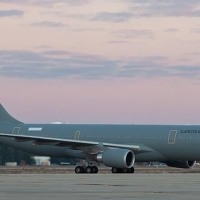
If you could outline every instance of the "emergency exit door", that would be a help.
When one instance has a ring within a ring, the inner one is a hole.
[[[177,130],[170,130],[168,138],[168,144],[175,144],[176,140],[177,132]]]

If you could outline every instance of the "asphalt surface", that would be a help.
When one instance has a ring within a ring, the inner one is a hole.
[[[32,200],[67,200],[65,199],[74,200],[95,200],[106,199],[113,200],[124,199],[122,200],[143,199],[151,199],[168,200],[172,199],[181,200],[187,200],[200,199],[200,174],[195,173],[191,174],[177,173],[170,174],[166,173],[162,173],[158,174],[0,174],[0,199],[5,200],[23,200],[27,199]]]

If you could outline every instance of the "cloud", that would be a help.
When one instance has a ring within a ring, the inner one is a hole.
[[[132,6],[132,14],[137,17],[180,17],[184,16],[189,17],[200,17],[200,11],[198,8],[200,4],[199,0],[189,0],[191,1],[185,0],[158,0],[131,0],[133,1],[128,1]]]
[[[108,12],[102,12],[98,13],[89,19],[92,21],[102,21],[117,22],[123,22],[128,20],[132,18],[133,14],[132,16],[132,13],[124,12],[114,12],[116,13],[112,12],[114,13]]]
[[[120,40],[111,40],[107,43],[114,44],[123,44],[130,43],[130,41]]]
[[[12,4],[25,5],[29,5],[44,6],[46,7],[53,6],[53,5],[62,3],[67,4],[71,6],[80,6],[86,4],[90,2],[90,0],[23,0],[25,1],[21,0],[0,0],[0,3]]]
[[[71,6],[81,6],[85,4],[87,4],[91,1],[87,0],[41,0],[43,1],[39,0],[33,1],[34,0],[29,0],[31,3],[32,4],[40,6],[46,6],[53,5],[58,3],[62,3],[67,4]]]
[[[17,17],[15,16],[19,17],[23,16],[24,12],[25,11],[13,9],[11,10],[0,10],[0,17]]]
[[[39,52],[27,51],[5,51],[1,50],[0,53],[0,76],[12,77],[16,77],[26,79],[53,79],[57,78],[62,79],[70,78],[81,79],[100,79],[115,78],[128,77],[126,78],[143,77],[151,78],[158,77],[180,77],[193,78],[200,79],[200,66],[174,65],[176,66],[167,65],[168,58],[163,56],[145,57],[134,57],[130,59],[116,60],[112,59],[108,59],[104,57],[96,55],[84,54],[76,52],[56,50],[44,51]]]
[[[175,66],[164,66],[163,68],[163,65],[156,63],[149,62],[149,63],[144,62],[134,63],[134,62],[130,65],[131,64],[123,66],[120,71],[120,76],[125,77],[138,77],[138,76],[147,78],[162,77],[180,77],[196,79],[200,79],[200,65],[198,66],[179,65]]]
[[[110,0],[113,5],[113,7],[120,1],[123,3],[124,7],[128,9],[120,12],[107,12],[102,10],[101,12],[95,13],[92,15],[87,13],[87,19],[93,21],[97,21],[120,22],[124,22],[134,18],[143,17],[200,17],[200,4],[199,0],[125,0],[127,1],[121,0],[115,1]],[[81,6],[96,2],[91,0],[33,0],[0,0],[0,3],[12,4],[23,5],[32,5],[46,7],[51,7],[57,4],[64,4],[70,6]],[[71,17],[75,17],[80,18],[82,14],[71,14]],[[106,6],[106,2],[103,2],[101,7]]]
[[[40,22],[35,22],[31,24],[32,26],[43,27],[56,27],[54,28],[65,27],[69,25],[58,22],[44,21]]]
[[[146,29],[136,30],[138,29],[125,29],[123,30],[114,31],[112,32],[115,36],[125,39],[131,39],[141,37],[145,37],[152,38],[154,37],[154,33],[150,30]]]
[[[188,52],[184,54],[185,56],[190,55],[195,56],[199,56],[200,55],[200,51],[195,51],[197,52]]]
[[[104,29],[103,28],[73,28],[73,29],[71,29],[71,31],[74,31],[74,32],[87,32],[87,31],[94,31],[95,32],[95,31],[98,31],[99,32],[99,31],[103,31]],[[69,30],[70,30],[70,29]]]
[[[198,78],[199,80],[200,76],[199,78],[200,72],[200,65],[198,66],[187,66],[181,65],[179,66],[173,66],[172,68],[174,72],[174,75],[180,77],[194,78],[192,79]]]
[[[184,0],[132,0],[129,0],[125,1],[121,1],[125,4],[128,4],[129,8],[126,12],[100,12],[95,14],[91,16],[88,16],[87,19],[94,21],[112,22],[116,23],[128,21],[132,19],[135,19],[143,17],[196,17],[200,17],[200,1],[198,0],[190,0],[192,1]]]
[[[200,28],[196,28],[191,30],[193,31],[191,32],[198,33],[199,35],[200,31]]]
[[[99,21],[118,22],[124,22],[132,19],[136,19],[140,17],[200,17],[200,1],[198,0],[190,0],[192,1],[184,0],[128,0],[126,1],[121,1],[125,4],[129,4],[130,8],[129,11],[125,12],[100,12],[89,18],[90,20],[95,21]]]
[[[108,60],[105,58],[99,56],[77,53],[72,52],[68,51],[61,51],[55,50],[53,51],[34,52],[28,51],[0,51],[0,75],[5,76],[25,78],[31,79],[52,78],[66,78],[70,77],[86,79],[94,79],[98,78],[99,79],[110,75],[114,69],[115,64],[116,66],[116,61]]]

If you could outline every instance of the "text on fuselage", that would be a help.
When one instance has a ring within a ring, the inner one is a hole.
[[[200,130],[181,130],[180,134],[181,133],[200,133]]]

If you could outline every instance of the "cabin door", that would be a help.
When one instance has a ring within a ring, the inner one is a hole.
[[[15,127],[12,132],[13,135],[18,135],[20,131],[20,127]]]
[[[80,138],[80,131],[76,131],[74,136],[74,140],[79,140]]]
[[[176,140],[177,130],[170,130],[168,138],[168,144],[175,144]]]

